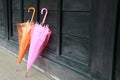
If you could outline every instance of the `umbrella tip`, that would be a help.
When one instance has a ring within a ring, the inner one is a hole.
[[[26,70],[25,74],[25,78],[27,78],[28,72]]]
[[[20,71],[19,70],[19,68],[20,64],[17,64],[16,72]]]

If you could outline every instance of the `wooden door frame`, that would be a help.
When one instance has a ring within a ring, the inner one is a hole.
[[[113,71],[112,78],[113,80],[117,80],[120,79],[120,77],[117,75],[120,75],[120,74],[117,74],[118,67],[119,69],[120,70],[119,66],[120,68],[120,64],[119,61],[120,55],[118,55],[120,52],[120,1],[118,0],[117,12],[117,16],[116,27],[116,33],[115,37],[116,41],[115,42],[115,46],[113,58]]]
[[[112,80],[113,66],[113,58],[115,42],[116,26],[116,20],[117,10],[117,6],[118,0],[93,0],[93,14],[92,12],[93,18],[93,24],[91,30],[92,33],[90,34],[92,35],[91,38],[91,48],[92,46],[91,54],[92,52],[91,61],[91,71],[92,75],[91,75],[93,79],[102,80]]]

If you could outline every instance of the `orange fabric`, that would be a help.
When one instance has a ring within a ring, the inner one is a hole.
[[[19,23],[21,24],[17,24],[18,33],[18,37],[19,45],[20,46],[22,35],[22,26],[26,24],[24,23]]]
[[[17,24],[18,32],[19,46],[19,51],[18,60],[18,64],[20,64],[29,47],[30,43],[30,39],[31,35],[30,37],[31,33],[31,30],[34,24],[35,23],[27,22],[25,23],[21,23]]]

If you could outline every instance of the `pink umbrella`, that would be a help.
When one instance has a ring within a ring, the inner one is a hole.
[[[50,38],[50,36],[52,32],[49,28],[49,25],[44,24],[46,17],[48,13],[48,10],[45,8],[44,7],[41,11],[41,14],[43,14],[44,9],[46,11],[45,15],[41,24],[36,23],[32,29],[31,35],[31,39],[29,52],[27,64],[27,73],[29,71],[32,65],[35,61],[37,58],[41,53],[45,47],[47,45]]]

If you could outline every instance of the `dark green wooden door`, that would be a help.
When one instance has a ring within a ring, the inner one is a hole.
[[[5,26],[6,23],[5,18],[5,14],[4,7],[3,0],[1,0],[0,3],[0,12],[1,10],[0,15],[0,27],[1,25],[0,30],[0,37],[4,38],[6,33],[5,34],[5,30],[6,24]]]
[[[116,18],[117,0],[1,0],[0,11],[1,9],[0,15],[1,17],[0,22],[0,34],[2,35],[0,39],[0,44],[5,47],[13,51],[17,54],[18,50],[18,41],[16,24],[22,22],[24,22],[31,18],[31,13],[27,13],[27,9],[32,6],[36,8],[36,13],[34,21],[41,21],[44,15],[40,15],[40,10],[44,7],[48,8],[49,12],[46,22],[50,25],[50,28],[53,32],[50,40],[49,43],[43,52],[42,58],[45,59],[46,67],[45,65],[41,67],[40,59],[37,60],[35,64],[39,67],[42,68],[46,68],[47,71],[53,75],[57,76],[58,77],[62,80],[111,80],[112,76],[112,66],[113,56],[114,42],[115,28]],[[3,36],[6,40],[2,39]]]
[[[116,51],[117,49],[116,54],[113,55],[115,55],[114,59],[115,57],[114,66],[115,66],[114,69],[114,76],[115,80],[120,80],[120,20],[120,16],[117,17],[119,17],[118,21],[118,25],[119,27],[117,27],[118,31],[117,29],[118,32],[116,44],[117,48]],[[119,7],[119,9],[120,9],[120,8]]]
[[[116,46],[115,44],[116,48],[116,51],[114,55],[114,76],[115,80],[120,80],[120,1],[117,3],[119,4],[118,7],[117,20],[117,28],[116,32],[117,30],[116,35],[117,33],[116,38]]]

